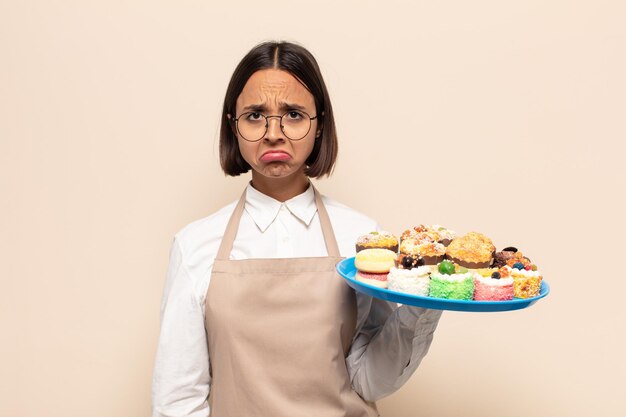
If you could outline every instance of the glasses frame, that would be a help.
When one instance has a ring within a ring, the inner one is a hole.
[[[269,118],[279,118],[279,122],[280,128],[285,137],[292,141],[298,141],[303,139],[307,136],[310,131],[312,125],[311,121],[317,119],[318,116],[311,117],[309,114],[301,110],[289,110],[281,115],[265,115],[259,112],[253,111],[243,113],[237,117],[232,119],[232,121],[235,125],[237,131],[241,138],[249,142],[257,142],[263,139],[267,133],[269,126]],[[252,113],[258,113],[265,118],[265,130],[259,139],[253,140],[248,139],[243,135],[239,129],[238,122],[240,118],[246,115]],[[282,120],[284,116],[293,111],[300,113],[309,118],[309,127],[306,133],[302,137],[297,139],[293,139],[286,134]]]

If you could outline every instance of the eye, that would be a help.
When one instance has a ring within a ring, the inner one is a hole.
[[[245,117],[245,120],[250,121],[258,121],[262,119],[263,119],[263,115],[259,112],[249,112],[251,113],[247,113]]]
[[[294,121],[302,120],[304,117],[303,113],[293,110],[288,112],[284,115],[287,120]]]

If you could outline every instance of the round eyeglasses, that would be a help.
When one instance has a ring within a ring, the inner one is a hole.
[[[305,112],[298,110],[289,110],[281,116],[277,115],[265,115],[259,112],[248,112],[241,114],[238,118],[234,118],[233,121],[236,125],[237,131],[242,138],[247,141],[254,142],[261,140],[266,134],[269,124],[269,118],[279,118],[281,130],[287,138],[293,141],[301,140],[309,133],[311,126],[311,121],[318,117],[311,117]]]

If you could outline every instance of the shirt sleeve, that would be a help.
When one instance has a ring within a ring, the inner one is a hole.
[[[369,313],[365,322],[354,338],[346,363],[354,390],[367,401],[376,401],[395,392],[409,379],[427,353],[432,341],[434,332],[439,321],[442,311],[409,306],[396,307],[396,304],[357,293],[358,308],[369,308]]]
[[[208,402],[210,383],[210,373],[207,343],[203,309],[194,291],[193,282],[184,264],[183,254],[178,240],[174,239],[171,250],[166,282],[161,307],[161,325],[153,376],[152,391],[153,417],[172,417],[176,416],[197,417],[207,417],[210,413]]]

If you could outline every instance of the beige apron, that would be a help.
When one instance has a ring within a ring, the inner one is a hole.
[[[329,257],[228,260],[244,208],[245,190],[229,221],[214,264],[206,300],[206,323],[212,380],[209,400],[212,417],[377,417],[378,413],[375,404],[363,400],[352,388],[345,361],[355,331],[356,315],[356,301],[354,291],[336,275],[335,266],[341,258],[329,218],[318,192],[314,188],[316,205]]]

